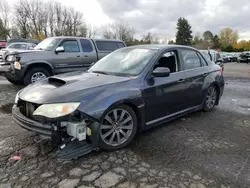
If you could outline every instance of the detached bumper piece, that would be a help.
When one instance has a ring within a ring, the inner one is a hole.
[[[66,146],[62,149],[60,149],[58,155],[57,155],[59,159],[63,160],[67,160],[76,159],[79,157],[83,156],[93,151],[93,146],[85,141],[79,141],[76,139],[65,145],[62,146]]]

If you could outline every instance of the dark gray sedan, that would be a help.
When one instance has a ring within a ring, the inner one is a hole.
[[[111,151],[125,147],[132,141],[137,132],[150,128],[198,110],[210,111],[218,104],[224,89],[224,81],[222,68],[206,58],[197,50],[190,47],[174,45],[143,45],[124,48],[115,51],[100,60],[86,72],[75,72],[54,76],[30,85],[18,92],[13,109],[13,117],[17,124],[28,130],[50,138],[53,143],[60,146],[60,157],[66,159],[73,158],[88,153],[94,149],[100,148]]]

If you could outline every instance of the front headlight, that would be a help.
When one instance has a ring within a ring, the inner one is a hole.
[[[67,115],[75,111],[80,104],[79,102],[74,102],[70,103],[66,103],[50,104],[45,104],[40,106],[34,111],[33,115],[38,115],[50,118],[55,118]]]
[[[15,59],[16,57],[14,55],[10,55],[6,57],[8,58],[5,60],[10,61],[12,62],[16,60]]]

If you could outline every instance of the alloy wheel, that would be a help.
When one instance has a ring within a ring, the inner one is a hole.
[[[215,105],[216,100],[217,96],[217,92],[215,87],[210,87],[208,90],[206,98],[206,105],[208,109],[210,109],[214,107]]]
[[[44,73],[40,72],[37,72],[33,74],[31,78],[31,83],[33,83],[46,78],[46,75]]]
[[[113,109],[113,110],[108,113],[107,113],[101,126],[100,127],[100,136],[103,142],[108,145],[113,146],[118,146],[126,142],[130,137],[133,131],[134,125],[133,119],[129,112],[124,109]]]

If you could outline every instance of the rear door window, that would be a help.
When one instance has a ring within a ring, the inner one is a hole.
[[[196,52],[192,50],[186,49],[182,49],[180,50],[181,54],[181,57],[182,55],[184,65],[184,69],[187,70],[193,69],[201,67],[201,63],[199,58]]]
[[[207,62],[205,60],[203,56],[198,53],[197,53],[200,59],[202,66],[207,66]]]
[[[80,41],[82,48],[83,52],[92,52],[93,50],[93,48],[91,42],[87,39],[80,39]]]
[[[107,41],[96,41],[96,44],[99,51],[113,51],[117,49],[118,49],[118,47],[116,43],[117,42]]]

